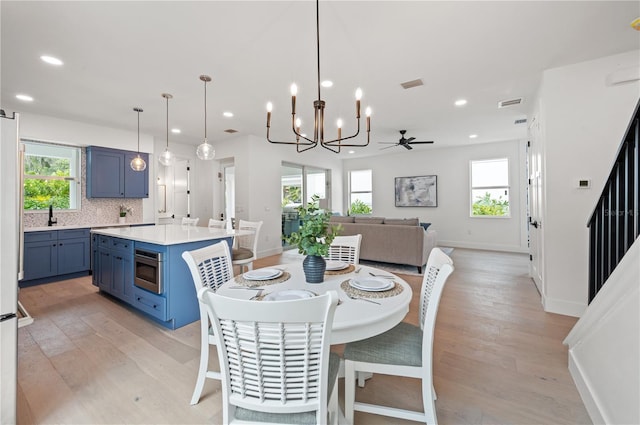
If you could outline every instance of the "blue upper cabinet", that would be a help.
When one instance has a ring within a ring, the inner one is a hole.
[[[86,150],[87,171],[86,186],[86,198],[148,198],[149,177],[148,168],[141,172],[133,171],[129,165],[132,159],[136,156],[138,152],[125,151],[93,146],[88,146]],[[140,153],[141,157],[148,163],[148,154]]]

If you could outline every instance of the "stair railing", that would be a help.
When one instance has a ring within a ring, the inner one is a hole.
[[[640,101],[639,101],[619,149],[616,160],[588,224],[590,236],[589,259],[589,303],[591,302],[638,236],[640,231],[640,212],[639,208],[640,188],[639,180],[640,156]]]

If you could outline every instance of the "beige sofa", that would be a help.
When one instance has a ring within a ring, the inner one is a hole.
[[[418,218],[404,219],[396,219],[377,217],[332,216],[329,222],[333,225],[341,224],[342,230],[339,235],[349,235],[362,234],[360,253],[360,259],[416,266],[420,274],[425,263],[432,248],[436,246],[437,232],[429,227],[426,231],[420,224]]]

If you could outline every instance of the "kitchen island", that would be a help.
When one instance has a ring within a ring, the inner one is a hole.
[[[96,229],[92,229],[93,283],[103,291],[123,301],[166,328],[175,329],[198,320],[200,316],[195,288],[189,269],[181,256],[183,252],[201,248],[225,240],[231,247],[234,237],[249,232],[170,224],[152,226]]]

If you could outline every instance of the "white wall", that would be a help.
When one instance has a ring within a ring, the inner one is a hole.
[[[281,166],[283,161],[333,170],[331,176],[333,209],[342,209],[342,165],[339,156],[319,147],[307,152],[298,154],[293,146],[269,144],[264,137],[241,136],[224,142],[214,142],[217,159],[233,159],[235,167],[236,189],[236,219],[243,219],[253,221],[264,221],[258,244],[258,252],[260,257],[281,252]],[[215,198],[212,203],[218,208],[219,199]],[[223,196],[220,192],[214,196]]]
[[[621,69],[637,67],[640,62],[640,50],[545,71],[539,93],[539,115],[542,128],[540,142],[544,144],[545,166],[544,184],[546,199],[542,230],[544,234],[544,271],[545,291],[542,295],[546,311],[575,316],[580,316],[587,304],[588,292],[588,229],[586,225],[612,166],[615,156],[640,95],[639,81],[613,86],[607,84],[607,76]],[[576,187],[578,179],[591,179],[591,189],[580,189]]]
[[[27,113],[21,113],[20,138],[61,143],[84,147],[92,145],[132,151],[137,151],[138,136],[136,131],[129,131],[83,123],[40,115]],[[148,166],[150,183],[155,180],[154,142],[152,136],[140,133],[140,151],[149,153],[150,157]],[[135,217],[145,222],[153,222],[155,218],[155,190],[150,190],[149,198],[142,200],[142,217]],[[84,196],[85,190],[83,186],[82,191]]]
[[[427,149],[372,157],[350,159],[344,161],[345,203],[348,196],[346,184],[349,171],[363,169],[373,169],[373,215],[396,218],[417,217],[423,222],[431,222],[438,235],[438,244],[442,246],[462,247],[523,252],[527,252],[526,213],[526,196],[525,141],[514,141],[486,144],[477,144],[460,147]],[[470,194],[469,161],[504,157],[509,158],[510,176],[510,194],[511,218],[470,218]],[[437,174],[437,207],[395,207],[395,194],[394,189],[395,177],[428,175]]]
[[[611,424],[640,424],[640,362],[640,321],[638,316],[640,309],[640,289],[637,278],[640,274],[640,240],[636,240],[565,340],[564,343],[569,346],[569,369],[593,422]]]

